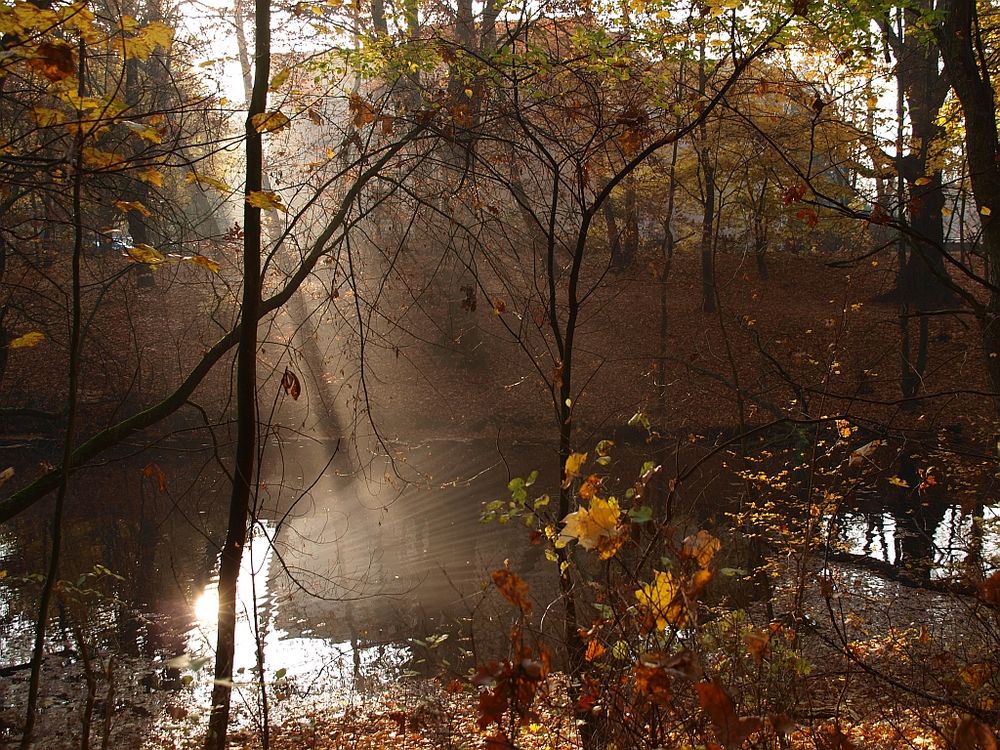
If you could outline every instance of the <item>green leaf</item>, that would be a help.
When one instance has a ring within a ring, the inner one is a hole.
[[[640,507],[629,509],[628,514],[629,518],[635,523],[646,523],[652,520],[653,516],[653,509],[649,506],[640,506]]]
[[[271,80],[269,87],[269,91],[274,91],[281,87],[288,79],[290,75],[290,69],[286,67],[277,73]]]
[[[280,668],[275,673],[275,679],[281,679],[285,677],[287,673],[287,668]]]

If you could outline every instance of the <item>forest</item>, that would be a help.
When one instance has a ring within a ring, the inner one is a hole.
[[[998,750],[1000,715],[1000,139],[995,77],[1000,78],[1000,5],[990,0],[359,0],[0,0],[0,746],[15,748],[261,748],[569,749]]]

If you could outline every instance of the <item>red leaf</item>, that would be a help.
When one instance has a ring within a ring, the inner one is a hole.
[[[285,392],[291,396],[293,400],[297,400],[301,392],[301,387],[297,376],[286,367],[281,381],[281,385]]]
[[[479,696],[479,715],[478,723],[481,729],[485,729],[492,723],[496,723],[499,725],[508,706],[508,698],[505,692],[498,690],[483,690]]]

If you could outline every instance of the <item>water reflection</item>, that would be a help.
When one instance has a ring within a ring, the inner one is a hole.
[[[958,506],[940,504],[933,506],[921,504],[918,508],[888,510],[881,512],[845,512],[830,521],[835,533],[830,541],[838,548],[853,554],[863,555],[905,570],[913,579],[926,581],[964,575],[977,579],[976,570],[988,574],[1000,564],[1000,506],[982,506],[970,514]]]
[[[263,681],[272,685],[281,680],[285,691],[305,696],[321,690],[327,695],[348,692],[377,677],[393,679],[410,655],[408,647],[395,644],[367,644],[356,638],[342,643],[316,637],[310,623],[299,619],[294,634],[279,625],[280,604],[272,591],[277,577],[274,572],[276,525],[271,521],[258,521],[247,547],[237,586],[237,622],[234,659],[235,687],[246,696],[259,682],[259,659],[263,659]],[[207,699],[211,688],[218,615],[218,579],[214,576],[191,605],[195,623],[188,632],[186,654],[169,663],[191,675],[196,699]]]

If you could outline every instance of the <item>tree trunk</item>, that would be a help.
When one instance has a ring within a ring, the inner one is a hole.
[[[244,202],[244,230],[242,320],[237,356],[237,435],[236,460],[229,511],[227,536],[221,554],[219,580],[218,632],[211,714],[204,750],[224,750],[230,711],[235,643],[236,589],[243,552],[247,539],[250,502],[254,480],[257,420],[256,415],[257,320],[260,301],[261,210]],[[262,190],[263,177],[261,136],[252,123],[253,116],[266,111],[267,88],[270,80],[270,0],[255,0],[255,74],[252,95],[246,123],[246,194]]]
[[[699,153],[699,162],[704,180],[704,209],[702,225],[701,248],[702,294],[702,312],[711,313],[716,310],[716,295],[714,261],[715,197],[715,169],[711,161],[711,155],[706,151],[707,147],[703,144]]]
[[[944,21],[934,27],[946,72],[961,106],[965,122],[965,136],[972,189],[982,222],[981,243],[987,266],[986,273],[990,286],[986,304],[976,304],[975,311],[981,336],[984,361],[996,416],[1000,419],[1000,292],[995,285],[1000,273],[1000,168],[997,159],[1000,149],[998,135],[994,93],[989,74],[989,61],[984,58],[984,47],[974,0],[942,0],[938,9],[944,12]]]
[[[698,163],[703,179],[704,203],[701,243],[702,297],[702,311],[708,313],[716,312],[716,295],[714,262],[715,196],[716,198],[715,169],[708,142],[706,125],[702,123],[699,129],[699,143],[697,147]],[[700,48],[699,67],[699,94],[703,99],[707,90],[706,49],[703,41]]]

